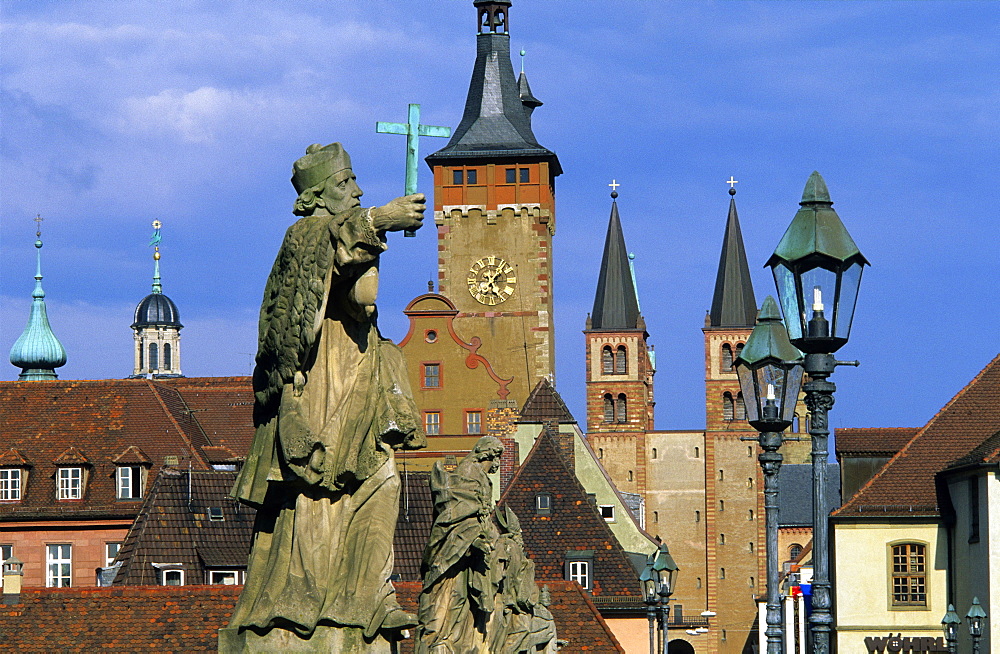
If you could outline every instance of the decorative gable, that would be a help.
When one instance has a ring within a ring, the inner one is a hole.
[[[89,466],[91,461],[79,450],[75,447],[71,446],[52,462],[58,466]]]
[[[152,465],[152,460],[141,450],[135,445],[128,447],[111,461],[117,465],[143,465],[148,466]]]
[[[32,465],[28,459],[18,450],[12,447],[6,452],[0,455],[0,467],[32,467]]]

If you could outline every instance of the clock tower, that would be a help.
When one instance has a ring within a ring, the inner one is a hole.
[[[553,380],[555,367],[552,308],[552,241],[555,230],[555,177],[562,172],[556,154],[538,144],[531,127],[532,111],[542,103],[533,96],[523,70],[516,79],[511,62],[508,14],[511,3],[505,0],[475,0],[478,19],[477,54],[463,117],[447,146],[425,158],[434,177],[434,214],[439,246],[438,292],[448,298],[458,312],[454,325],[463,333],[477,335],[483,340],[478,353],[495,363],[499,375],[514,378],[509,385],[510,399],[520,406],[541,377]]]

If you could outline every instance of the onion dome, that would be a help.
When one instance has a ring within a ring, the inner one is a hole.
[[[15,366],[23,369],[18,381],[48,380],[58,379],[54,368],[65,365],[67,359],[65,350],[53,332],[49,323],[44,299],[45,295],[42,285],[41,260],[42,243],[39,230],[36,234],[36,265],[35,286],[32,295],[33,300],[27,325],[21,335],[14,344],[10,352],[10,362]],[[41,217],[35,219],[40,223]]]

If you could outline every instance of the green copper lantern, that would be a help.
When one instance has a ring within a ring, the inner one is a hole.
[[[757,323],[734,364],[738,374],[745,402],[748,423],[760,432],[781,432],[793,422],[795,408],[802,381],[803,372],[801,352],[792,345],[781,318],[777,303],[772,296],[768,296],[763,303],[757,318]]]
[[[850,333],[863,267],[870,264],[859,250],[832,206],[827,186],[819,173],[814,171],[807,182],[799,209],[766,266],[771,266],[791,343],[806,353],[833,353],[846,343]]]

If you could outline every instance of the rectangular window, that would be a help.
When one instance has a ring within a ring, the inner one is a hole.
[[[453,185],[460,185],[463,183],[464,171],[462,170],[453,170]]]
[[[570,581],[574,581],[580,584],[584,588],[589,590],[591,581],[590,568],[590,562],[583,560],[568,561],[568,577]]]
[[[51,544],[47,546],[47,568],[46,587],[71,587],[72,560],[72,546],[69,544]]]
[[[220,522],[225,520],[223,509],[222,507],[208,507],[208,516],[210,521],[218,521]]]
[[[892,606],[927,606],[926,592],[925,545],[911,543],[892,546]]]
[[[602,518],[607,522],[615,522],[615,509],[614,505],[601,505],[599,508]]]
[[[184,586],[184,574],[183,570],[175,569],[161,570],[161,581],[163,586]]]
[[[434,411],[425,412],[425,433],[428,435],[440,435],[440,412]]]
[[[423,364],[423,388],[440,388],[440,364]]]
[[[117,542],[106,543],[105,567],[109,567],[113,564],[114,560],[121,548],[121,543]]]
[[[466,414],[466,434],[482,434],[482,411],[468,411]]]
[[[519,179],[520,183],[529,183],[530,179],[530,172],[528,168],[522,168],[518,171],[520,172]]]
[[[471,169],[467,171],[467,184],[472,185],[477,184],[477,170]]]
[[[133,500],[142,498],[142,468],[139,466],[120,466],[117,470],[118,499]]]
[[[58,472],[58,493],[57,498],[60,500],[73,500],[82,498],[82,468],[60,468]]]
[[[0,470],[0,500],[15,501],[21,499],[21,478],[22,470],[14,468],[5,468]]]
[[[516,182],[516,169],[512,168],[507,168],[505,171],[505,182],[508,184],[512,184]]]
[[[536,514],[543,515],[551,514],[552,506],[552,499],[550,494],[543,493],[536,495]]]
[[[226,571],[209,571],[209,584],[234,585],[238,585],[240,582],[240,572],[233,570]]]

